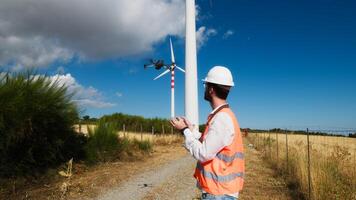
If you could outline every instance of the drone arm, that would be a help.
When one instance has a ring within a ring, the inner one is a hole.
[[[145,70],[147,68],[155,67],[154,66],[154,64],[146,64],[148,65],[144,65]]]

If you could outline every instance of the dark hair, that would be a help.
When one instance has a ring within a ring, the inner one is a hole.
[[[214,90],[217,97],[221,99],[226,100],[227,98],[231,87],[230,86],[220,85],[212,83],[207,82],[206,85],[209,88],[213,88],[213,90]]]

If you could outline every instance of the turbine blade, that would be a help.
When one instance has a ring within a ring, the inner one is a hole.
[[[185,73],[185,70],[177,66],[175,66],[176,68],[184,73]]]
[[[170,37],[170,43],[171,55],[171,59],[172,63],[175,63],[175,60],[173,47],[172,42]]]
[[[168,69],[161,74],[155,78],[153,79],[156,80],[169,72],[171,71]]]

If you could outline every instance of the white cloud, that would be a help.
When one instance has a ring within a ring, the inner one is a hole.
[[[59,86],[63,85],[67,87],[69,93],[74,93],[73,100],[75,102],[80,106],[85,107],[102,108],[106,108],[115,106],[116,104],[108,102],[103,101],[103,95],[95,88],[91,86],[87,87],[85,87],[78,83],[75,79],[71,74],[67,73],[67,74],[63,75],[59,75],[59,74],[49,77],[53,84],[56,80]]]
[[[56,73],[61,75],[65,73],[65,68],[63,66],[59,66],[56,71]]]
[[[235,32],[233,30],[229,30],[225,32],[223,36],[223,39],[226,39],[233,35],[234,35]]]
[[[116,58],[143,53],[152,50],[153,45],[161,41],[168,35],[184,36],[185,10],[185,0],[104,0],[100,1],[94,0],[63,0],[59,1],[37,0],[1,0],[0,13],[0,66],[12,65],[19,69],[26,67],[36,67],[47,66],[54,62],[66,63],[76,55],[83,59],[97,59]]]
[[[207,41],[208,41],[210,37],[217,35],[217,31],[216,30],[211,28],[209,29],[208,29],[204,26],[203,26],[199,28],[196,33],[197,45],[197,49],[199,49],[203,46],[204,46]]]
[[[118,97],[122,97],[124,95],[120,92],[116,92],[116,96]]]
[[[0,67],[8,64],[12,64],[15,70],[19,70],[25,67],[42,67],[47,66],[54,61],[67,62],[73,55],[72,51],[61,46],[56,40],[46,39],[40,36],[31,37],[13,36],[14,35],[7,36],[3,36],[0,22]]]
[[[73,101],[82,106],[88,107],[99,108],[109,108],[114,106],[117,105],[112,103],[106,102],[105,102],[89,99],[81,99],[79,100],[75,100]]]

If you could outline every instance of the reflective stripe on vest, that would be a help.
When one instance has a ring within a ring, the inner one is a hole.
[[[197,167],[203,175],[205,177],[213,180],[217,182],[228,182],[233,180],[237,178],[244,178],[244,172],[230,173],[232,174],[222,175],[216,175],[215,173],[209,172],[205,170],[204,169],[199,162],[197,165]]]
[[[219,153],[215,156],[219,159],[223,161],[228,163],[232,162],[236,159],[244,159],[244,154],[242,152],[238,152],[236,153],[232,156],[228,156],[221,153]]]

